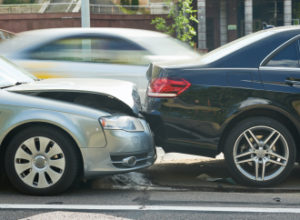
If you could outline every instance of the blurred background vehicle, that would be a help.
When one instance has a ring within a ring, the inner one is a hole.
[[[73,77],[77,78],[96,77],[117,79],[131,81],[137,85],[137,87],[142,99],[145,94],[147,84],[146,73],[148,64],[155,61],[183,60],[199,57],[199,54],[183,43],[167,35],[158,32],[134,29],[118,28],[62,28],[58,29],[47,29],[30,31],[21,33],[12,39],[4,42],[0,44],[0,54],[14,61],[32,73],[39,78]]]
[[[7,39],[13,38],[15,35],[14,33],[1,29],[0,30],[0,41]]]
[[[1,95],[0,106],[0,116],[1,126],[0,130],[1,160],[10,181],[21,192],[38,195],[46,195],[59,193],[64,191],[70,187],[77,178],[92,178],[100,175],[134,171],[152,165],[156,157],[152,135],[149,126],[139,113],[140,105],[135,87],[132,83],[118,80],[102,79],[51,79],[39,80],[32,75],[24,72],[12,63],[0,57],[0,91]]]

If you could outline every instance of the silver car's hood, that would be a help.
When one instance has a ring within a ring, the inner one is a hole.
[[[21,108],[36,109],[42,109],[48,111],[54,111],[59,112],[79,115],[89,117],[96,119],[97,119],[102,116],[109,115],[109,113],[102,111],[92,109],[64,102],[52,100],[24,95],[6,91],[4,90],[0,90],[0,95],[1,99],[0,106],[3,105],[15,106],[16,108],[23,107]]]
[[[59,79],[46,79],[7,88],[6,90],[11,91],[20,92],[25,91],[69,91],[98,94],[102,94],[113,97],[121,101],[135,111],[140,110],[140,101],[134,84],[124,81],[107,79],[103,79],[95,78],[97,79],[85,78],[73,78],[63,79],[57,78]]]

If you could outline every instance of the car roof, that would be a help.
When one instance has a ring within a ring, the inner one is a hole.
[[[112,36],[119,36],[127,38],[138,37],[150,36],[157,37],[162,37],[167,35],[158,32],[147,30],[138,29],[126,28],[51,28],[49,29],[43,29],[27,31],[19,33],[18,35],[42,35],[48,38],[53,37],[60,37],[73,35],[80,34],[108,34]]]
[[[290,30],[299,29],[300,29],[300,25],[290,25],[286,26],[280,26],[267,29],[263,30],[263,31],[267,32],[271,31],[269,32],[276,32],[276,33]]]
[[[9,57],[14,56],[25,49],[26,50],[58,39],[71,37],[76,35],[79,36],[82,34],[89,34],[93,35],[97,34],[105,36],[125,38],[134,42],[136,38],[151,37],[168,37],[168,35],[161,33],[153,31],[139,29],[123,28],[51,28],[49,29],[42,29],[27,31],[16,34],[15,37],[0,44],[0,51],[2,55]]]
[[[206,60],[207,61],[209,57],[213,58],[208,65],[210,66],[227,68],[231,67],[252,68],[258,68],[263,59],[287,41],[294,37],[300,35],[300,25],[296,25],[294,26],[285,26],[272,28],[256,32],[238,39],[217,49],[202,57],[202,62]]]
[[[297,36],[298,38],[300,35],[300,25],[296,25],[294,26],[289,26],[277,27],[269,29],[263,30],[250,34],[224,45],[198,58],[200,59],[181,62],[171,62],[161,63],[159,64],[165,68],[197,68],[201,67],[212,68],[258,68],[265,57],[272,53],[276,49],[289,40]]]

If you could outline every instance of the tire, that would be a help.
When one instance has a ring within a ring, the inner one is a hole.
[[[34,126],[23,130],[16,134],[6,148],[5,157],[5,169],[8,177],[13,186],[18,190],[23,193],[35,195],[52,195],[60,193],[68,189],[73,183],[79,172],[79,158],[75,147],[70,138],[58,129],[48,126]]]
[[[230,172],[235,180],[239,183],[250,186],[266,187],[277,184],[285,180],[292,170],[296,159],[296,149],[293,137],[288,129],[279,122],[273,119],[265,117],[251,117],[240,122],[231,130],[225,142],[224,155]]]

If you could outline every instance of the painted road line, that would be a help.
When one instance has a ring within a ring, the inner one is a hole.
[[[176,211],[199,212],[224,212],[247,213],[300,213],[300,208],[283,208],[275,207],[277,208],[263,207],[219,207],[197,206],[165,206],[147,205],[143,206],[139,205],[82,205],[60,204],[62,205],[54,204],[0,204],[0,210],[43,210],[76,211],[80,210],[81,211]]]

